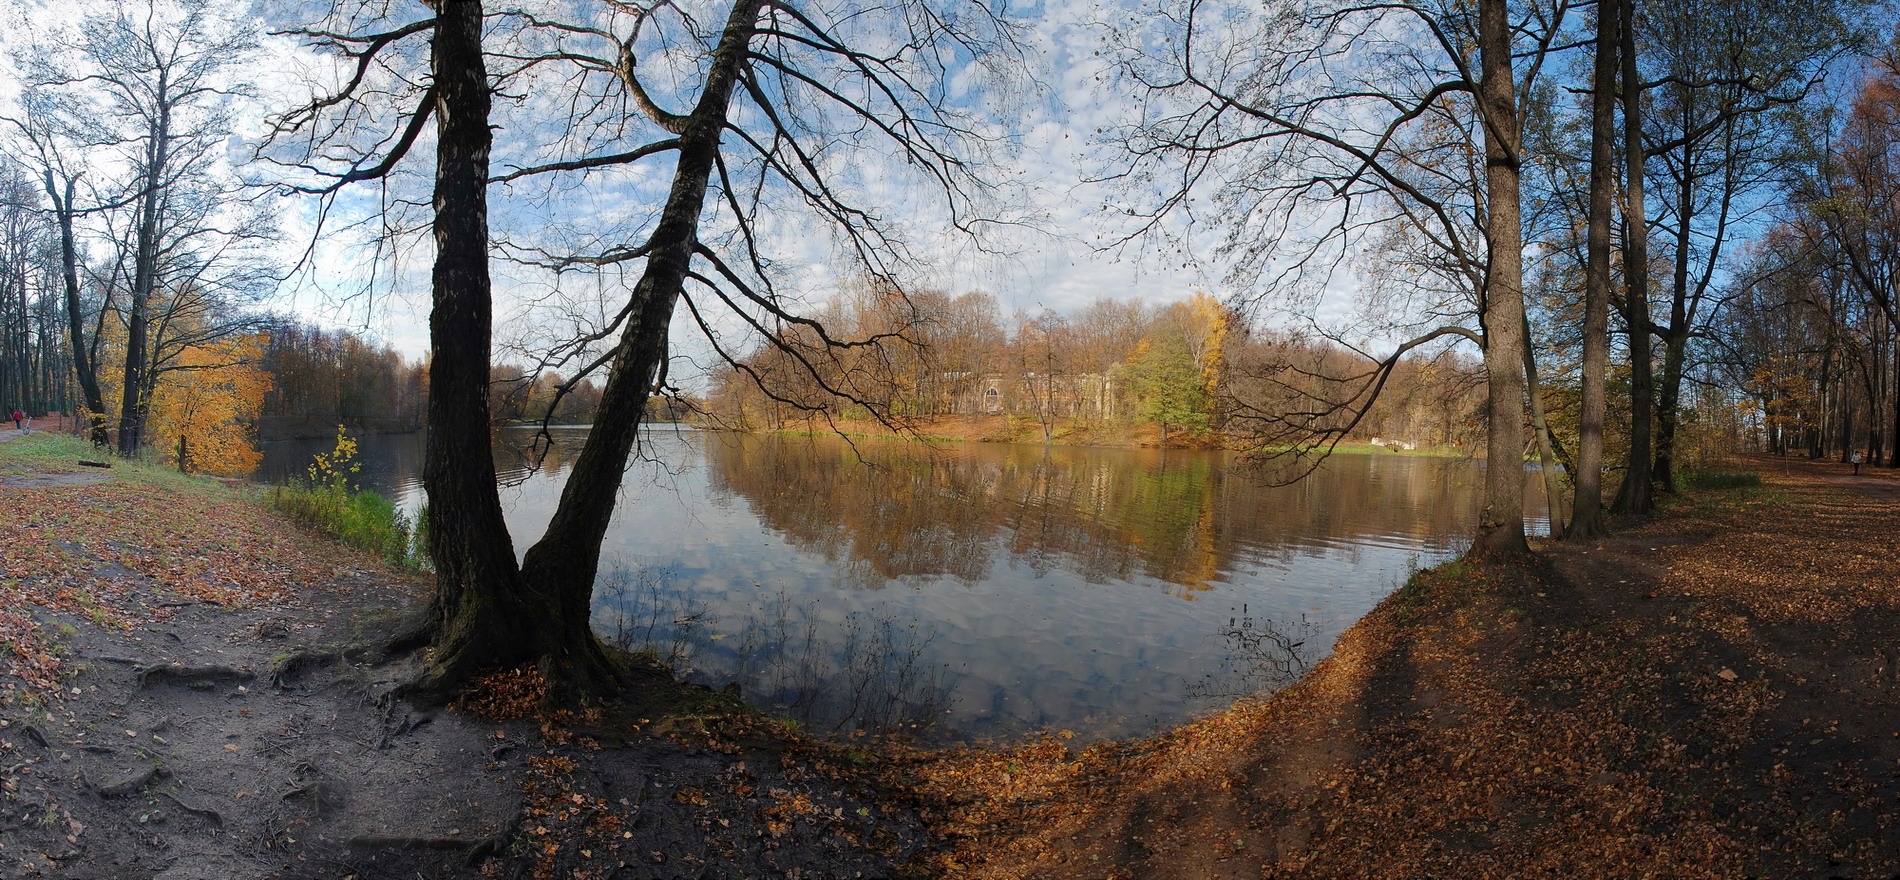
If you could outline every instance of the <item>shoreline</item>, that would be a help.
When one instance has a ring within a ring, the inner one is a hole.
[[[1541,542],[1529,567],[1452,562],[1420,573],[1342,635],[1334,653],[1290,687],[1154,736],[1073,750],[1055,737],[1009,750],[913,755],[912,771],[946,808],[934,825],[953,845],[940,864],[944,873],[976,878],[1147,877],[1891,876],[1900,865],[1900,841],[1887,829],[1897,798],[1890,769],[1900,758],[1900,695],[1884,636],[1900,618],[1900,558],[1891,527],[1900,527],[1900,474],[1850,476],[1847,466],[1755,456],[1741,463],[1762,485],[1684,491],[1648,522],[1619,522],[1612,536],[1585,548]],[[1885,553],[1862,543],[1860,528],[1881,536]]]
[[[1035,421],[997,417],[932,417],[905,421],[906,433],[897,433],[876,422],[840,420],[834,423],[813,423],[807,426],[751,429],[699,425],[698,430],[761,436],[812,437],[831,436],[854,440],[941,443],[1002,444],[1067,448],[1138,449],[1180,451],[1224,451],[1242,453],[1252,452],[1240,438],[1219,434],[1196,437],[1170,432],[1170,443],[1164,447],[1157,442],[1157,425],[1131,425],[1061,426],[1053,438],[1043,439]],[[1407,450],[1395,444],[1373,444],[1368,441],[1340,442],[1328,455],[1356,455],[1371,454],[1416,457],[1482,459],[1481,451],[1449,446],[1425,446]]]
[[[403,661],[319,654],[314,666],[283,667],[306,646],[353,644],[426,593],[426,585],[277,519],[236,489],[136,463],[118,463],[108,483],[68,483],[65,440],[0,447],[0,478],[37,518],[7,535],[5,584],[40,642],[7,658],[0,749],[25,758],[0,796],[7,813],[32,802],[59,821],[36,825],[1,819],[0,863],[23,876],[61,876],[74,859],[162,867],[168,850],[213,828],[225,833],[196,857],[245,877],[246,850],[277,840],[278,876],[297,876],[298,859],[474,878],[483,863],[568,875],[622,863],[658,876],[860,870],[868,876],[1050,877],[1509,876],[1559,869],[1575,874],[1701,876],[1891,873],[1900,863],[1900,843],[1873,831],[1893,805],[1872,770],[1900,761],[1900,690],[1860,669],[1889,622],[1900,623],[1900,552],[1863,536],[1900,530],[1900,479],[1889,473],[1846,476],[1847,466],[1754,456],[1741,464],[1764,484],[1684,492],[1648,523],[1619,522],[1612,537],[1585,549],[1542,542],[1531,568],[1450,563],[1420,572],[1341,635],[1333,654],[1286,688],[1142,739],[1104,741],[1074,751],[1058,733],[1003,747],[915,747],[891,741],[825,742],[701,687],[661,686],[651,704],[601,716],[483,720],[496,701],[455,711],[362,708],[395,679]],[[426,769],[434,783],[411,790],[383,781],[400,766]],[[508,795],[471,815],[448,803],[479,792]],[[97,727],[126,737],[99,754],[79,753]],[[273,752],[282,724],[304,724],[297,750]],[[1875,785],[1855,802],[1826,794],[1853,778]],[[499,703],[533,685],[504,676],[491,682]],[[619,795],[651,789],[660,796],[629,809]],[[204,731],[181,719],[212,709],[218,722]],[[157,526],[138,519],[152,505],[174,514]],[[328,729],[295,721],[329,707]],[[241,780],[227,787],[206,777],[221,766]],[[653,862],[674,849],[699,861]],[[17,643],[22,620],[0,619]]]

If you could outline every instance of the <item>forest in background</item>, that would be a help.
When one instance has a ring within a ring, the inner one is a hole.
[[[936,219],[987,249],[982,229],[1034,228],[1019,190],[995,174],[1025,142],[998,107],[1036,94],[1041,60],[1020,37],[1032,22],[986,11],[977,37],[930,1],[870,8],[826,24],[783,2],[737,2],[718,32],[683,19],[649,32],[642,13],[452,9],[498,29],[447,58],[434,49],[444,20],[346,4],[270,33],[214,0],[150,0],[141,17],[111,3],[47,29],[14,60],[19,93],[0,110],[6,216],[0,218],[0,390],[31,410],[61,406],[122,455],[169,454],[184,469],[242,473],[254,459],[257,427],[312,434],[332,420],[377,430],[427,424],[438,458],[484,473],[486,426],[508,421],[592,422],[597,454],[577,458],[590,481],[553,541],[581,555],[642,421],[699,409],[709,423],[748,430],[866,422],[906,431],[945,417],[1000,417],[1045,442],[1110,435],[1218,443],[1311,462],[1349,440],[1466,447],[1494,459],[1539,458],[1549,498],[1573,497],[1579,534],[1596,533],[1609,481],[1617,509],[1640,514],[1703,458],[1740,445],[1900,463],[1894,114],[1900,55],[1891,21],[1865,0],[1803,5],[1486,3],[1262,10],[1219,0],[1184,0],[1184,17],[1098,25],[1101,88],[1121,89],[1131,115],[1098,129],[1086,156],[1116,186],[1102,192],[1104,240],[1173,248],[1183,233],[1214,243],[1222,294],[1002,314],[991,297],[943,292],[941,272],[906,243]],[[284,208],[302,203],[371,246],[433,247],[431,353],[415,365],[368,341],[270,317],[301,260],[282,251]],[[830,231],[839,262],[827,279],[792,287],[774,230],[802,215]],[[1522,554],[1520,474],[1493,468],[1475,553]],[[272,41],[288,41],[341,76],[297,82],[295,101],[250,85]],[[529,198],[597,196],[646,211],[585,220],[505,207]],[[638,169],[658,156],[678,159],[683,189],[619,190],[606,169]],[[660,99],[630,63],[640,41],[684,66]],[[814,160],[846,149],[904,159],[876,181]],[[872,44],[910,33],[892,52],[922,64],[860,67],[843,33]],[[497,267],[544,287],[496,323]],[[430,85],[455,63],[488,86],[455,99]],[[541,98],[578,89],[627,99],[558,113]],[[977,75],[972,101],[948,102],[930,83]],[[385,189],[376,209],[340,195],[370,182]],[[1186,22],[1218,10],[1223,24],[1194,40]],[[906,211],[870,210],[903,179]],[[417,144],[436,149],[434,171],[403,162]],[[788,88],[826,111],[786,115]],[[528,62],[485,78],[494,57]]]

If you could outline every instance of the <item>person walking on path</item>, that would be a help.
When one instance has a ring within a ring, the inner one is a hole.
[[[17,430],[25,432],[25,427],[24,423],[26,416],[22,411],[16,408],[12,412],[10,417],[15,422]]]

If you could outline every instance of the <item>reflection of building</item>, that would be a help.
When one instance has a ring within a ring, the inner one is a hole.
[[[1119,383],[1113,374],[1089,373],[1066,375],[1037,373],[1032,371],[1019,374],[987,373],[975,378],[971,373],[947,373],[942,376],[948,386],[964,390],[953,395],[952,412],[959,414],[997,415],[1006,413],[1026,415],[1045,414],[1060,418],[1111,418],[1115,416]]]

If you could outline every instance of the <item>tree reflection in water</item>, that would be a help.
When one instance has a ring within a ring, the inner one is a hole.
[[[823,733],[844,734],[858,731],[928,735],[949,705],[950,684],[942,666],[930,667],[922,658],[937,635],[933,626],[855,611],[837,621],[825,620],[815,600],[795,603],[782,592],[747,618],[736,644],[707,630],[711,621],[704,607],[669,584],[673,571],[667,567],[629,569],[621,565],[603,576],[595,597],[595,625],[617,648],[651,655],[669,664],[681,678],[721,686],[707,674],[714,668],[732,676],[752,702]]]
[[[1188,686],[1188,695],[1198,698],[1234,699],[1268,692],[1290,683],[1304,674],[1310,666],[1308,645],[1317,629],[1303,613],[1296,623],[1279,624],[1269,618],[1251,616],[1244,602],[1219,632],[1226,650],[1216,669],[1202,681]]]
[[[935,740],[1010,738],[1045,729],[1072,729],[1085,738],[1142,735],[1217,709],[1237,695],[1275,686],[1328,653],[1336,635],[1404,579],[1413,558],[1425,565],[1458,553],[1471,531],[1482,464],[1376,455],[1338,457],[1298,486],[1268,488],[1235,456],[1214,452],[1057,448],[1003,444],[950,445],[705,433],[668,428],[645,440],[655,461],[633,466],[607,539],[609,552],[634,568],[603,577],[596,600],[602,634],[667,659],[696,681],[719,687],[737,681],[753,703],[797,713],[816,730],[901,726]],[[534,432],[509,428],[496,461],[512,534],[539,534],[557,505],[580,429],[554,429],[555,445],[537,460],[514,453]],[[364,483],[419,506],[420,437],[366,437]],[[297,473],[309,459],[308,443],[268,446],[266,465]]]

